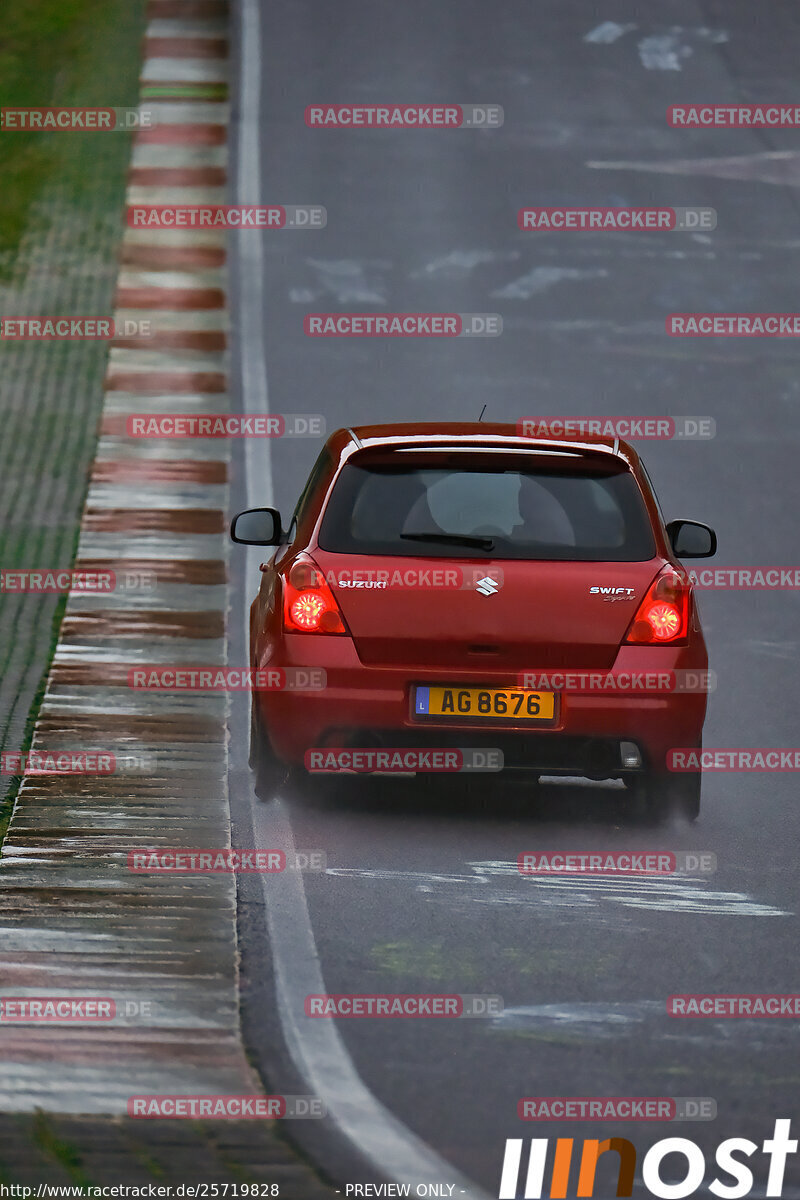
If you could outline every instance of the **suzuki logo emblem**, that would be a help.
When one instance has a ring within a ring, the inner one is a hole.
[[[485,576],[476,583],[476,590],[481,594],[487,596],[494,595],[499,589],[500,585],[496,580],[489,576]]]

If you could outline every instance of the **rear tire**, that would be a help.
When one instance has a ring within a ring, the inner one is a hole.
[[[289,773],[289,767],[278,758],[273,749],[268,734],[264,728],[258,713],[255,697],[252,698],[251,707],[249,764],[255,775],[255,792],[261,799],[272,799],[285,782]]]
[[[699,817],[701,802],[702,773],[698,772],[676,773],[648,772],[628,784],[632,788],[634,800],[634,811],[636,819],[647,825],[659,824],[675,819],[693,822]]]

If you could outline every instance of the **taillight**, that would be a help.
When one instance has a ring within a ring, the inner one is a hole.
[[[313,561],[309,556],[300,556],[293,564],[283,581],[284,629],[294,632],[344,634],[346,630],[340,610],[329,586]]]
[[[644,644],[665,644],[685,639],[688,635],[690,585],[672,568],[667,567],[659,574],[642,601],[624,639],[625,643]]]

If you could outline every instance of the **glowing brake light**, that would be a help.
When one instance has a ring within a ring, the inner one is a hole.
[[[287,631],[312,633],[345,634],[346,630],[340,610],[329,586],[313,561],[309,556],[301,556],[293,564],[283,582],[283,603],[284,627]]]
[[[689,598],[689,584],[671,568],[667,567],[658,576],[642,601],[625,637],[625,643],[646,644],[663,644],[684,639],[688,636]]]

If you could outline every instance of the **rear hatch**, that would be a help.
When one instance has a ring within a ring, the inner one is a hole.
[[[314,558],[330,583],[363,663],[414,669],[449,668],[464,671],[516,671],[539,668],[610,669],[637,607],[664,560],[625,563],[498,561],[455,558],[375,557],[334,553],[316,548]],[[491,581],[476,589],[484,577]]]
[[[312,554],[330,583],[364,664],[499,672],[561,667],[595,669],[610,668],[640,601],[661,565],[642,495],[627,462],[608,450],[571,445],[555,448],[534,444],[524,448],[463,446],[364,449],[343,466],[325,506]],[[479,587],[484,575],[497,581]],[[365,586],[351,586],[360,576]]]

